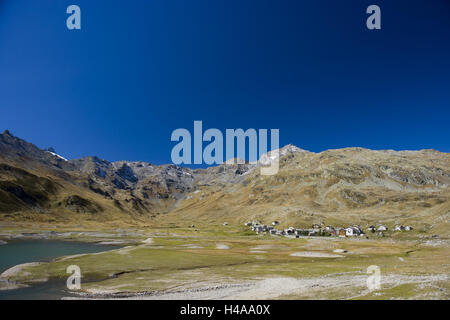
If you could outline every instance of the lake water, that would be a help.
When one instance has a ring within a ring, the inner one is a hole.
[[[55,258],[67,255],[101,252],[118,248],[117,246],[109,245],[100,245],[88,243],[42,240],[31,240],[27,241],[12,241],[4,245],[0,245],[0,273],[15,265],[30,262],[38,262],[49,261]],[[0,300],[15,299],[59,299],[63,297],[71,295],[66,286],[66,279],[60,279],[34,285],[30,287],[10,290],[0,290]]]

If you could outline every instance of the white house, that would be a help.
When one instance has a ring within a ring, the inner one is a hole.
[[[364,233],[359,227],[355,226],[351,227],[349,227],[345,228],[345,235],[348,236],[353,236],[364,235]]]
[[[380,225],[377,230],[380,231],[386,231],[389,229],[384,225]]]
[[[256,233],[259,233],[263,231],[263,227],[261,226],[256,226],[255,228],[254,226],[254,231],[256,231]]]
[[[285,232],[285,234],[289,235],[294,234],[294,229],[289,228],[284,230]]]
[[[350,227],[346,228],[345,227],[346,236],[351,236],[355,235],[354,233],[354,229]]]
[[[405,227],[401,225],[397,225],[396,227],[395,225],[394,231],[401,231],[405,229]]]
[[[413,230],[413,227],[409,226],[406,226],[405,229],[406,231],[410,231]]]
[[[275,226],[279,225],[279,222],[278,221],[274,221],[273,220],[272,225]]]

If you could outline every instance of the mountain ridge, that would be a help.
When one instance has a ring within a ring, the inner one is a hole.
[[[250,219],[271,220],[306,224],[320,220],[339,221],[351,220],[360,223],[382,219],[396,219],[424,217],[427,225],[448,225],[449,212],[450,154],[431,149],[415,151],[373,150],[359,147],[327,150],[317,153],[304,150],[292,145],[287,145],[280,149],[280,172],[273,176],[260,176],[257,163],[225,164],[199,169],[191,169],[170,164],[156,165],[142,161],[117,161],[113,162],[90,156],[78,159],[66,160],[57,154],[44,150],[5,131],[0,137],[0,220],[75,221],[91,220],[101,222],[127,221],[131,223],[174,223],[200,221],[206,223],[215,223],[226,220],[240,222]]]

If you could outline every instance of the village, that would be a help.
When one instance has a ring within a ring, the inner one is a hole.
[[[389,229],[386,225],[382,224],[376,226],[372,225],[366,228],[366,233],[360,226],[356,225],[345,227],[334,227],[330,225],[326,226],[324,222],[320,224],[314,224],[309,228],[304,229],[291,227],[280,230],[275,228],[281,224],[277,221],[273,221],[271,225],[262,224],[258,221],[252,222],[248,221],[244,226],[250,227],[252,231],[256,232],[256,234],[269,234],[273,236],[284,236],[290,238],[298,238],[304,236],[321,236],[330,237],[334,236],[343,238],[348,237],[365,237],[367,232],[373,233],[378,237],[385,237],[386,233]],[[412,226],[396,225],[393,230],[397,232],[402,231],[409,231],[414,230]]]

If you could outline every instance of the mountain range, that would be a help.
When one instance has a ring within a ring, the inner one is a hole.
[[[448,234],[450,211],[450,154],[432,150],[409,151],[373,150],[362,148],[346,148],[313,153],[288,144],[280,150],[280,168],[278,174],[271,176],[260,175],[258,163],[235,164],[223,164],[202,169],[193,169],[172,165],[153,165],[147,162],[109,161],[91,156],[79,159],[68,160],[60,156],[52,149],[44,150],[5,131],[0,136],[0,221],[60,223],[66,224],[99,223],[109,225],[126,224],[145,224],[149,225],[168,224],[185,226],[195,223],[242,223],[249,220],[270,221],[277,220],[284,224],[309,225],[313,223],[346,224],[403,223],[415,225],[424,230],[434,229],[442,234]]]

